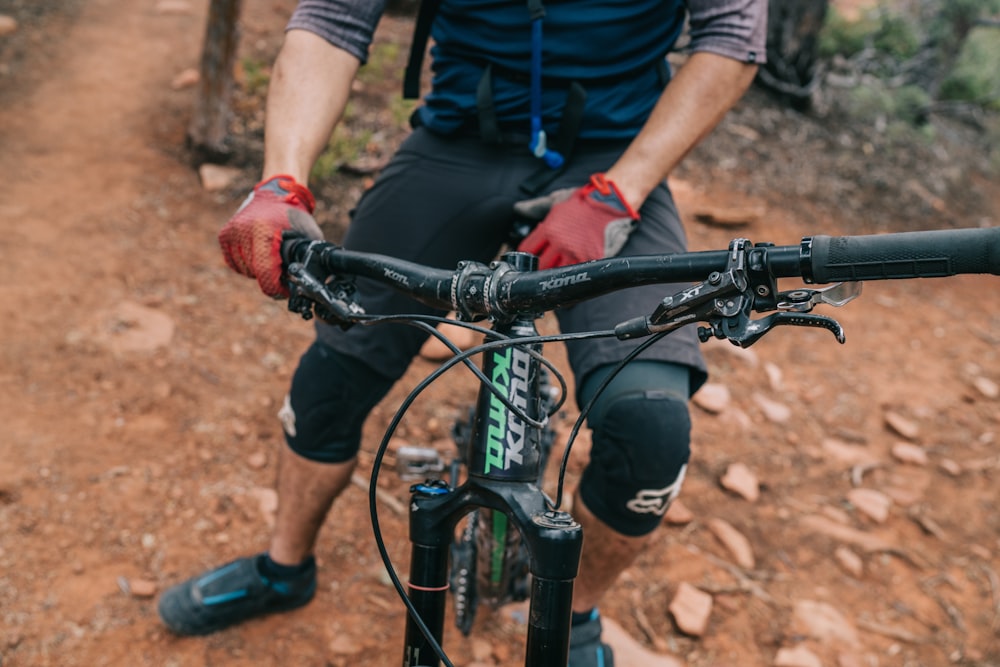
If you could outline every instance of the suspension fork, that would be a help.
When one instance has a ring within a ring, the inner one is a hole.
[[[414,485],[410,508],[411,558],[408,596],[417,614],[439,646],[442,642],[448,577],[448,557],[455,526],[462,516],[475,507],[485,507],[507,513],[521,534],[529,552],[532,586],[529,607],[525,662],[526,667],[548,667],[567,664],[573,585],[578,569],[582,544],[582,528],[567,513],[549,510],[539,488],[529,484],[472,478],[454,491],[440,483]],[[407,616],[403,667],[437,667],[440,659],[412,615]]]
[[[525,664],[529,667],[566,666],[572,606],[572,590],[579,564],[582,545],[582,529],[568,514],[551,510],[546,497],[537,484],[541,473],[540,428],[529,424],[485,386],[480,388],[468,455],[469,478],[454,491],[441,482],[414,486],[410,509],[411,568],[409,599],[435,641],[440,645],[443,634],[444,613],[448,583],[448,557],[457,522],[473,508],[482,507],[506,514],[521,535],[529,555],[532,578]],[[524,346],[512,346],[484,354],[483,370],[495,390],[503,394],[511,404],[535,422],[544,418],[539,387],[541,364]],[[412,615],[407,616],[403,667],[437,667],[439,659]],[[538,335],[533,317],[521,316],[497,324],[497,331],[516,338]]]

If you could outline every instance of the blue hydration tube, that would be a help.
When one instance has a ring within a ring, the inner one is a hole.
[[[541,111],[542,99],[541,71],[542,65],[542,20],[544,13],[539,4],[539,11],[533,11],[532,22],[532,43],[530,84],[531,130],[530,150],[533,154],[544,161],[548,167],[555,169],[561,167],[564,162],[564,157],[558,152],[548,148],[546,134],[542,126],[542,115]]]

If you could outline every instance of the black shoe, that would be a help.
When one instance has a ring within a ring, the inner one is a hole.
[[[161,596],[158,607],[159,615],[166,626],[175,633],[182,635],[204,635],[261,615],[294,609],[303,606],[311,600],[316,590],[316,569],[314,560],[310,557],[304,572],[292,579],[278,580],[263,575],[260,566],[265,554],[237,560],[170,588]]]
[[[611,648],[601,641],[602,628],[599,614],[595,608],[590,619],[582,623],[576,624],[571,627],[568,667],[614,667],[613,654]]]

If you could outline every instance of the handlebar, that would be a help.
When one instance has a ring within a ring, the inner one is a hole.
[[[608,258],[555,269],[538,270],[535,256],[514,251],[488,266],[477,262],[460,262],[455,270],[434,268],[378,254],[351,251],[329,243],[289,237],[281,247],[289,279],[294,289],[288,308],[310,318],[313,306],[320,317],[346,324],[362,319],[365,311],[352,299],[353,276],[366,277],[386,284],[433,308],[456,311],[462,320],[504,319],[520,312],[544,312],[629,287],[665,283],[697,283],[692,287],[662,301],[654,314],[637,322],[624,323],[619,338],[629,338],[675,328],[696,320],[716,324],[719,318],[732,318],[753,311],[790,310],[803,314],[819,301],[842,305],[811,290],[778,293],[775,279],[798,277],[811,284],[851,281],[942,277],[960,274],[1000,274],[1000,228],[923,231],[838,237],[820,235],[803,238],[798,245],[751,244],[747,239],[737,239],[725,250]],[[822,326],[837,332],[829,322],[798,314],[768,323]],[[725,337],[746,346],[763,334],[739,342],[728,332]],[[719,326],[712,333],[723,338]]]

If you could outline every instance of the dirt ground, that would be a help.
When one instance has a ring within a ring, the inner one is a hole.
[[[209,566],[265,548],[280,430],[276,414],[298,357],[310,341],[311,328],[223,266],[214,236],[256,175],[248,157],[243,182],[221,192],[205,192],[183,145],[194,92],[174,85],[179,74],[197,65],[208,1],[102,0],[0,0],[0,13],[18,18],[18,30],[0,38],[0,541],[0,665],[398,665],[404,613],[372,544],[365,489],[351,486],[335,509],[319,542],[320,591],[307,608],[203,638],[173,638],[158,622],[155,605],[160,590]],[[823,331],[783,328],[745,352],[722,343],[706,346],[714,386],[729,392],[722,406],[694,407],[694,456],[681,502],[691,514],[663,527],[602,609],[653,651],[668,653],[691,667],[1000,665],[1000,518],[997,514],[1000,350],[1000,292],[997,277],[969,277],[866,285],[862,298],[835,312],[848,333],[845,347]],[[805,236],[948,226],[994,226],[1000,219],[1000,186],[963,155],[983,154],[981,143],[884,159],[877,141],[831,132],[831,119],[796,117],[755,92],[673,180],[694,249],[722,248],[736,235],[785,244]],[[470,640],[448,626],[446,645],[455,664],[518,665],[524,614],[482,615]],[[458,372],[423,397],[397,439],[449,451],[449,424],[463,410],[474,382]],[[262,60],[276,49],[291,0],[245,0],[243,50]],[[693,637],[678,630],[668,608],[683,582],[711,594],[712,608],[705,633]],[[435,367],[421,359],[376,412],[367,429],[360,475],[366,480],[382,428],[411,387]],[[320,189],[326,223],[334,226],[367,177],[343,172]],[[407,557],[406,519],[387,502],[380,513],[389,551],[401,573]],[[715,535],[722,519],[747,538],[754,562],[739,562]],[[759,497],[740,495],[721,483],[732,464],[742,464],[759,483]],[[386,470],[382,478],[386,494],[405,504],[407,484]],[[379,39],[407,38],[407,19],[388,16]],[[251,100],[244,100],[241,128],[249,144],[258,130]],[[733,228],[704,222],[733,216],[751,223]],[[396,139],[392,133],[372,140],[375,157]],[[568,472],[575,481],[584,446]]]

